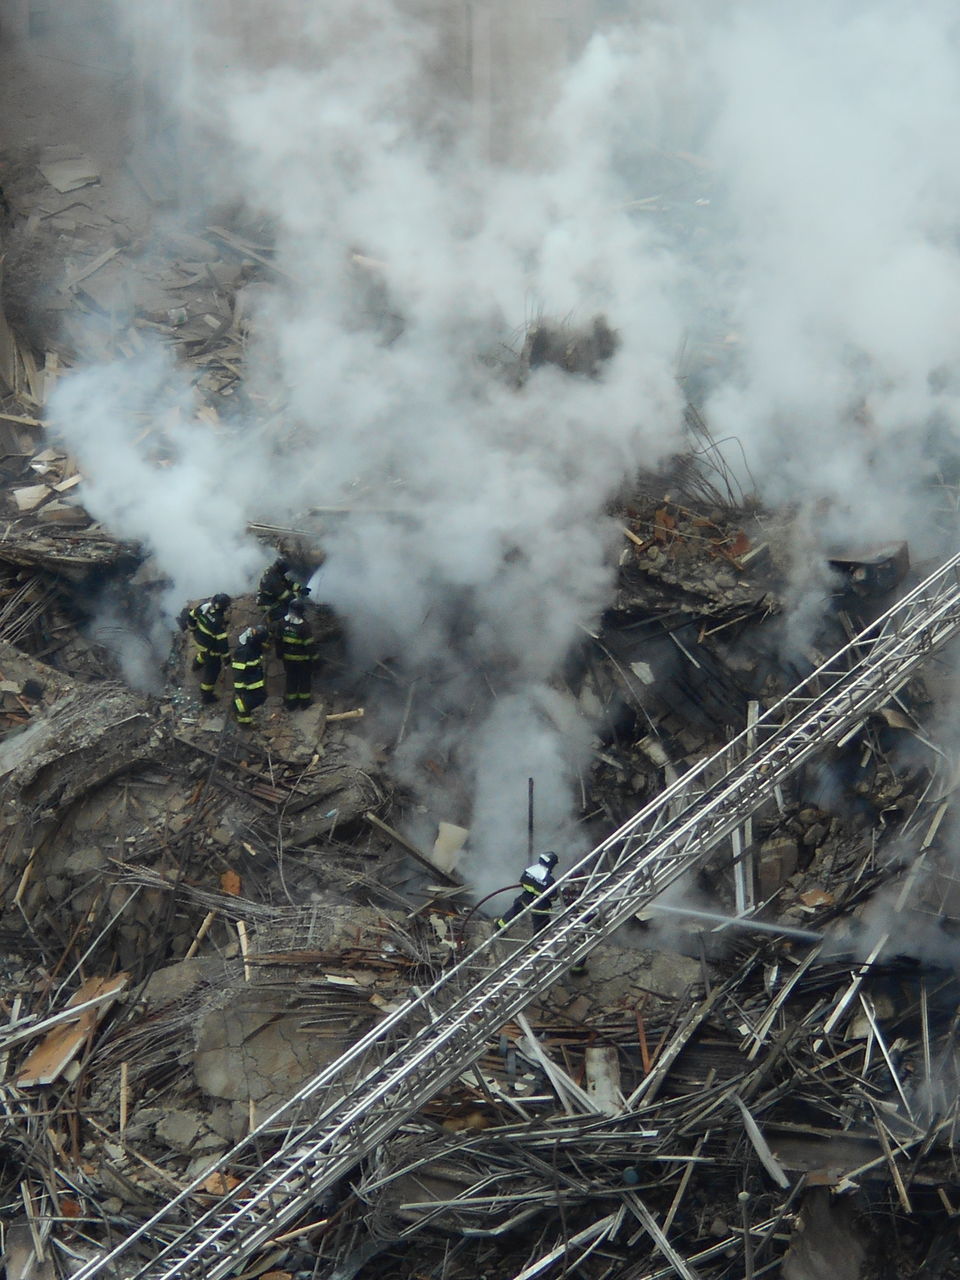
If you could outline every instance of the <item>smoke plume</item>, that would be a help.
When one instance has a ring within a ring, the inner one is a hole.
[[[597,28],[569,63],[525,65],[540,107],[492,145],[444,66],[436,28],[389,0],[311,8],[287,42],[298,6],[277,9],[276,48],[239,49],[205,6],[185,25],[155,23],[156,6],[125,0],[117,10],[142,58],[149,47],[165,114],[180,130],[186,218],[198,217],[215,197],[268,221],[276,248],[273,286],[254,303],[248,386],[264,416],[242,415],[216,433],[197,421],[189,377],[160,352],[65,377],[50,409],[87,475],[86,505],[117,534],[144,542],[173,583],[169,604],[216,589],[249,589],[265,556],[244,530],[251,517],[282,524],[319,505],[354,509],[325,536],[324,596],[346,619],[357,663],[392,658],[415,695],[400,761],[423,790],[423,749],[455,762],[459,784],[433,782],[439,816],[473,825],[476,879],[486,888],[510,879],[522,852],[526,776],[537,776],[539,841],[574,853],[572,781],[589,754],[589,733],[570,730],[551,680],[580,631],[597,617],[612,590],[614,536],[604,506],[632,474],[683,447],[676,357],[686,344],[715,434],[736,436],[763,498],[819,504],[821,553],[831,541],[911,536],[926,550],[934,541],[916,510],[918,482],[936,471],[956,432],[960,261],[953,229],[957,177],[943,150],[960,102],[955,22],[946,5],[816,0],[799,7],[742,0],[709,17],[698,4],[676,4],[661,18],[620,13]],[[619,335],[619,350],[595,379],[541,366],[519,386],[508,370],[525,326],[542,315],[581,324],[601,313]],[[492,104],[503,133],[509,103]],[[707,356],[725,338],[723,364]]]

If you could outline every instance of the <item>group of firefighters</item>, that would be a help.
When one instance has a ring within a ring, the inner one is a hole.
[[[264,623],[241,630],[231,658],[228,631],[228,615],[232,602],[231,596],[219,593],[182,613],[181,624],[193,634],[197,647],[193,665],[200,674],[200,692],[203,703],[217,702],[215,689],[223,666],[229,662],[232,669],[234,695],[233,704],[236,721],[243,726],[253,724],[252,712],[266,701],[264,652],[271,640],[285,672],[284,706],[288,710],[303,710],[312,704],[312,672],[316,657],[316,643],[305,615],[305,600],[310,588],[295,580],[285,559],[279,558],[262,574],[256,599],[264,614]]]
[[[294,579],[287,560],[279,557],[261,576],[256,601],[264,615],[264,623],[241,630],[231,659],[228,632],[228,614],[233,599],[222,592],[182,613],[180,622],[193,633],[197,648],[193,667],[200,672],[201,700],[205,703],[217,702],[215,687],[224,664],[229,661],[233,672],[234,710],[238,724],[251,725],[253,711],[266,701],[264,651],[271,638],[285,671],[284,707],[289,710],[304,709],[312,704],[311,677],[316,655],[315,639],[305,617],[305,599],[310,589]],[[548,924],[556,896],[554,870],[559,859],[554,851],[546,851],[520,874],[520,894],[496,922],[498,928],[504,928],[520,913],[528,910],[535,934]],[[570,971],[575,976],[587,972],[582,961]]]

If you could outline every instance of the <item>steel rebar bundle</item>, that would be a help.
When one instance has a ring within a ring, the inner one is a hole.
[[[75,1273],[78,1280],[113,1271],[135,1280],[171,1280],[176,1276],[219,1280],[243,1269],[245,1261],[281,1233],[439,1091],[470,1068],[499,1029],[626,920],[703,860],[781,787],[802,764],[829,744],[844,743],[909,680],[918,667],[960,631],[960,557],[956,555],[817,669],[722,750],[690,770],[560,878],[578,891],[531,940],[497,935],[480,946],[377,1025],[124,1241]],[[250,1171],[230,1193],[199,1214],[193,1193],[217,1170]],[[160,1234],[170,1241],[137,1270],[136,1251]],[[636,1106],[658,1079],[655,1071],[635,1091],[630,1101]]]

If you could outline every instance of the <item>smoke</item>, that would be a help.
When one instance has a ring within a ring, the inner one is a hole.
[[[497,162],[447,75],[435,28],[387,0],[313,8],[289,39],[294,5],[283,5],[260,50],[238,49],[214,17],[156,28],[156,7],[127,0],[117,9],[143,59],[149,47],[182,129],[180,161],[197,160],[183,187],[202,201],[204,184],[269,222],[276,247],[275,289],[258,299],[248,357],[251,403],[282,407],[281,424],[238,418],[216,433],[199,421],[189,377],[157,349],[131,362],[83,369],[62,380],[50,410],[86,472],[85,504],[118,535],[145,542],[173,584],[169,601],[252,586],[264,554],[244,531],[251,517],[283,524],[314,505],[354,507],[325,539],[324,596],[346,620],[358,663],[392,658],[416,689],[401,764],[423,792],[422,751],[432,736],[470,781],[470,795],[434,784],[441,817],[471,821],[479,879],[508,880],[522,854],[526,777],[537,775],[538,841],[572,848],[572,781],[590,753],[589,733],[564,727],[551,681],[571,645],[607,603],[613,578],[608,500],[640,466],[653,466],[683,445],[675,362],[683,341],[734,333],[732,363],[701,371],[715,433],[739,438],[753,478],[769,501],[825,502],[818,538],[927,537],[913,514],[917,483],[939,464],[927,441],[952,442],[956,417],[960,266],[953,230],[957,178],[943,150],[960,98],[953,21],[946,5],[818,0],[800,7],[743,1],[708,19],[698,4],[677,4],[667,19],[615,23],[594,34],[570,65],[542,66],[525,50],[537,113],[512,125],[507,164]],[[602,312],[618,334],[619,350],[596,379],[540,367],[519,388],[503,371],[525,325],[541,315],[583,324]],[[799,601],[824,588],[817,572],[796,586]],[[799,611],[795,644],[807,633]]]
[[[584,759],[590,746],[589,731],[573,705],[542,686],[533,686],[498,700],[481,728],[473,755],[475,771],[475,822],[471,841],[479,848],[499,852],[501,857],[488,859],[481,874],[486,888],[498,887],[496,877],[501,868],[512,868],[511,882],[515,881],[523,854],[522,834],[528,825],[528,777],[533,779],[532,809],[537,853],[551,847],[562,857],[582,852],[577,843],[573,821],[580,797],[574,762]]]
[[[939,143],[960,108],[960,70],[955,12],[937,1],[915,5],[908,14],[884,0],[847,4],[817,0],[806,6],[739,5],[727,26],[714,32],[710,51],[722,105],[706,139],[707,154],[723,177],[719,208],[729,237],[725,248],[737,266],[728,311],[743,356],[736,377],[716,388],[707,410],[713,427],[739,436],[771,502],[812,495],[826,501],[833,533],[866,541],[908,534],[927,549],[926,521],[912,513],[921,486],[940,462],[928,442],[932,422],[943,420],[955,451],[957,412],[956,363],[960,270],[956,228],[957,169]]]
[[[158,346],[136,361],[83,367],[61,381],[50,401],[51,420],[77,458],[84,475],[83,500],[88,510],[120,537],[141,543],[174,585],[169,604],[216,590],[240,589],[264,557],[246,533],[246,513],[253,504],[259,481],[255,454],[230,431],[220,436],[199,425],[192,390],[185,376],[164,350]]]
[[[107,586],[92,608],[92,619],[86,630],[87,638],[95,645],[101,646],[111,654],[127,683],[133,688],[152,695],[161,695],[164,691],[164,671],[170,652],[170,630],[161,608],[154,607],[154,601],[126,587]]]

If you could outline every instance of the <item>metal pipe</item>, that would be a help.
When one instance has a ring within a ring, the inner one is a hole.
[[[531,863],[533,859],[534,841],[534,777],[528,777],[528,801],[527,826],[528,848],[528,857]]]

